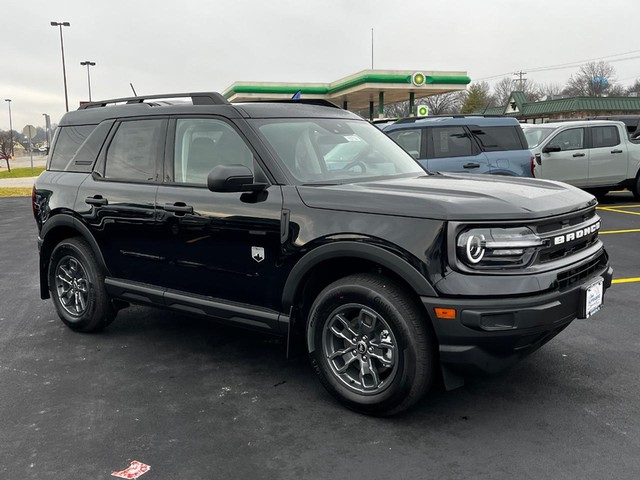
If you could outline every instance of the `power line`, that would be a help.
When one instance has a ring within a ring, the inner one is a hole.
[[[640,49],[631,51],[594,58],[558,64],[526,69],[530,72],[538,72],[555,70],[556,69],[573,68],[585,63],[592,61],[600,60],[632,54],[636,53],[640,53]],[[501,74],[475,79],[475,81],[489,80],[510,75],[512,72],[506,72]],[[640,58],[640,56],[635,56],[622,59],[611,60],[609,63],[614,63],[620,61],[630,60]]]

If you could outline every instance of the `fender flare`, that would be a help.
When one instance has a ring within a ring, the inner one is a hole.
[[[108,276],[108,269],[101,251],[95,239],[87,226],[72,216],[67,214],[58,214],[47,221],[43,226],[39,236],[40,247],[43,246],[50,232],[60,227],[64,227],[69,228],[75,231],[88,243],[100,265]],[[41,295],[47,295],[41,298],[48,298],[48,283],[47,273],[49,261],[49,257],[43,258],[42,247],[40,250],[40,283]]]
[[[283,311],[290,311],[293,305],[298,286],[307,273],[314,267],[324,261],[342,257],[357,258],[377,263],[395,273],[408,283],[419,296],[437,297],[436,292],[429,282],[418,270],[405,260],[397,255],[379,246],[353,241],[341,241],[320,246],[305,254],[296,264],[291,271],[285,283],[282,298]]]

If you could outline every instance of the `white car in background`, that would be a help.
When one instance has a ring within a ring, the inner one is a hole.
[[[626,188],[632,191],[636,198],[640,200],[640,142],[630,140],[624,123],[618,121],[596,120],[583,120],[541,124],[522,124],[523,129],[528,145],[535,157],[534,177],[562,181],[589,191],[598,196],[603,196],[611,190]]]

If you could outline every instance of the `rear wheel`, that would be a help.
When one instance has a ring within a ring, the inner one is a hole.
[[[427,392],[431,384],[435,367],[434,340],[423,313],[412,298],[405,294],[400,287],[386,278],[370,274],[359,274],[346,277],[331,284],[320,293],[311,310],[308,337],[313,339],[309,346],[311,361],[321,381],[328,391],[349,408],[363,413],[379,415],[392,415],[410,407]]]
[[[104,284],[104,274],[87,242],[79,238],[69,238],[60,242],[53,251],[49,266],[49,287],[52,299],[58,314],[62,321],[71,329],[83,332],[92,332],[100,330],[107,326],[114,320],[116,312],[106,292]]]
[[[635,182],[631,190],[636,200],[640,200],[640,173],[639,173],[635,180]]]

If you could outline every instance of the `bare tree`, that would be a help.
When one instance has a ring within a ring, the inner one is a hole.
[[[409,101],[405,101],[393,104],[385,105],[384,109],[384,113],[385,117],[392,118],[401,118],[410,116],[409,107]]]
[[[437,95],[426,97],[421,103],[429,106],[429,115],[435,115],[454,114],[459,113],[464,101],[464,96],[465,92],[449,92]]]
[[[516,89],[516,85],[514,80],[510,77],[504,77],[494,85],[493,88],[493,95],[496,106],[505,106],[509,100],[512,92]]]
[[[9,173],[11,170],[9,160],[11,157],[11,137],[10,132],[1,131],[0,134],[0,160],[5,159]]]
[[[544,83],[538,85],[537,89],[540,100],[548,100],[554,97],[560,96],[563,92],[563,88],[560,84],[556,83]]]
[[[636,79],[634,84],[627,88],[627,92],[626,90],[627,95],[628,95],[635,92],[636,93],[640,95],[640,79]]]
[[[608,63],[604,61],[597,62],[591,62],[581,66],[579,71],[570,77],[564,90],[564,93],[570,96],[585,96],[592,97],[605,95],[615,82],[615,69]]]

